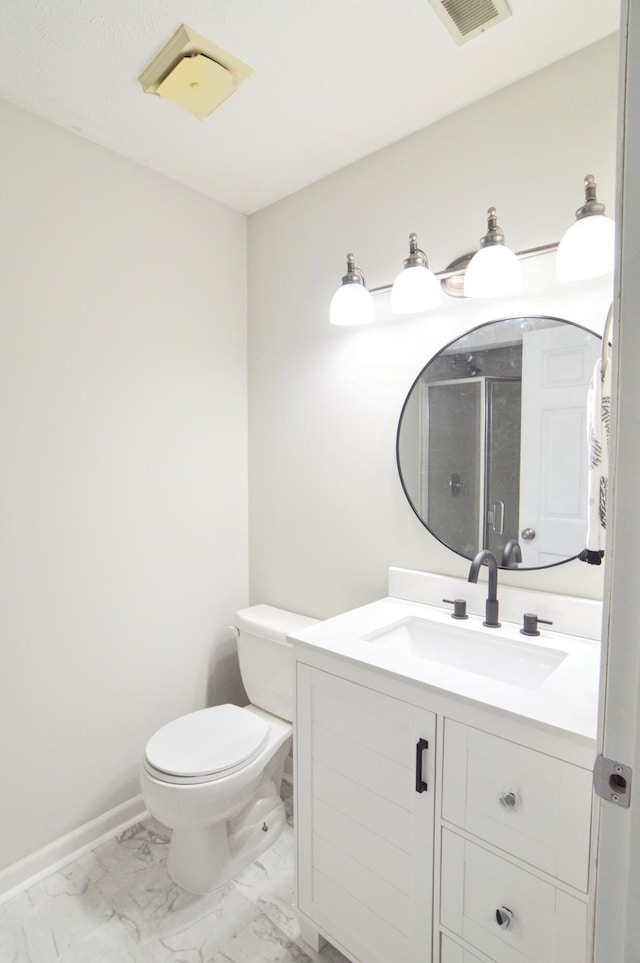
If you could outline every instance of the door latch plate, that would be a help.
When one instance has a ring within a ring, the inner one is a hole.
[[[632,782],[632,769],[628,766],[600,755],[595,762],[593,783],[595,793],[600,797],[622,808],[629,808]]]

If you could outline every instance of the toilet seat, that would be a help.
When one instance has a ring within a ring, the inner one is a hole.
[[[190,713],[171,722],[156,732],[147,743],[144,764],[146,769],[152,776],[165,782],[188,784],[210,782],[229,775],[247,766],[259,755],[268,739],[270,728],[268,721],[236,705],[222,705]]]

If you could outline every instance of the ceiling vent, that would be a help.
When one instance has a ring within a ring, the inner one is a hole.
[[[467,42],[512,15],[507,0],[429,0],[430,4],[441,19],[455,40],[459,45]]]
[[[142,74],[139,79],[145,92],[173,102],[200,120],[205,118],[232,94],[243,80],[252,75],[252,69],[236,57],[214,44],[183,24]]]

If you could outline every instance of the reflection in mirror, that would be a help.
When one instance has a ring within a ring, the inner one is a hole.
[[[435,537],[457,553],[471,560],[482,547],[492,551],[503,568],[517,564],[503,556],[512,539],[521,544],[522,568],[548,567],[572,559],[584,549],[587,523],[587,478],[586,417],[588,385],[601,349],[601,339],[592,332],[570,322],[545,316],[497,320],[476,328],[446,346],[420,372],[405,401],[398,425],[397,462],[403,489],[416,515]]]

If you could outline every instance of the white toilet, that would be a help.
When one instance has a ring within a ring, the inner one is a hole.
[[[178,884],[194,893],[207,893],[228,881],[274,842],[286,821],[280,790],[284,764],[291,747],[292,725],[292,649],[285,636],[317,620],[266,605],[258,605],[237,611],[238,655],[243,682],[251,704],[244,708],[233,705],[218,706],[190,713],[162,727],[148,742],[139,777],[143,796],[151,815],[173,830],[167,869]]]

